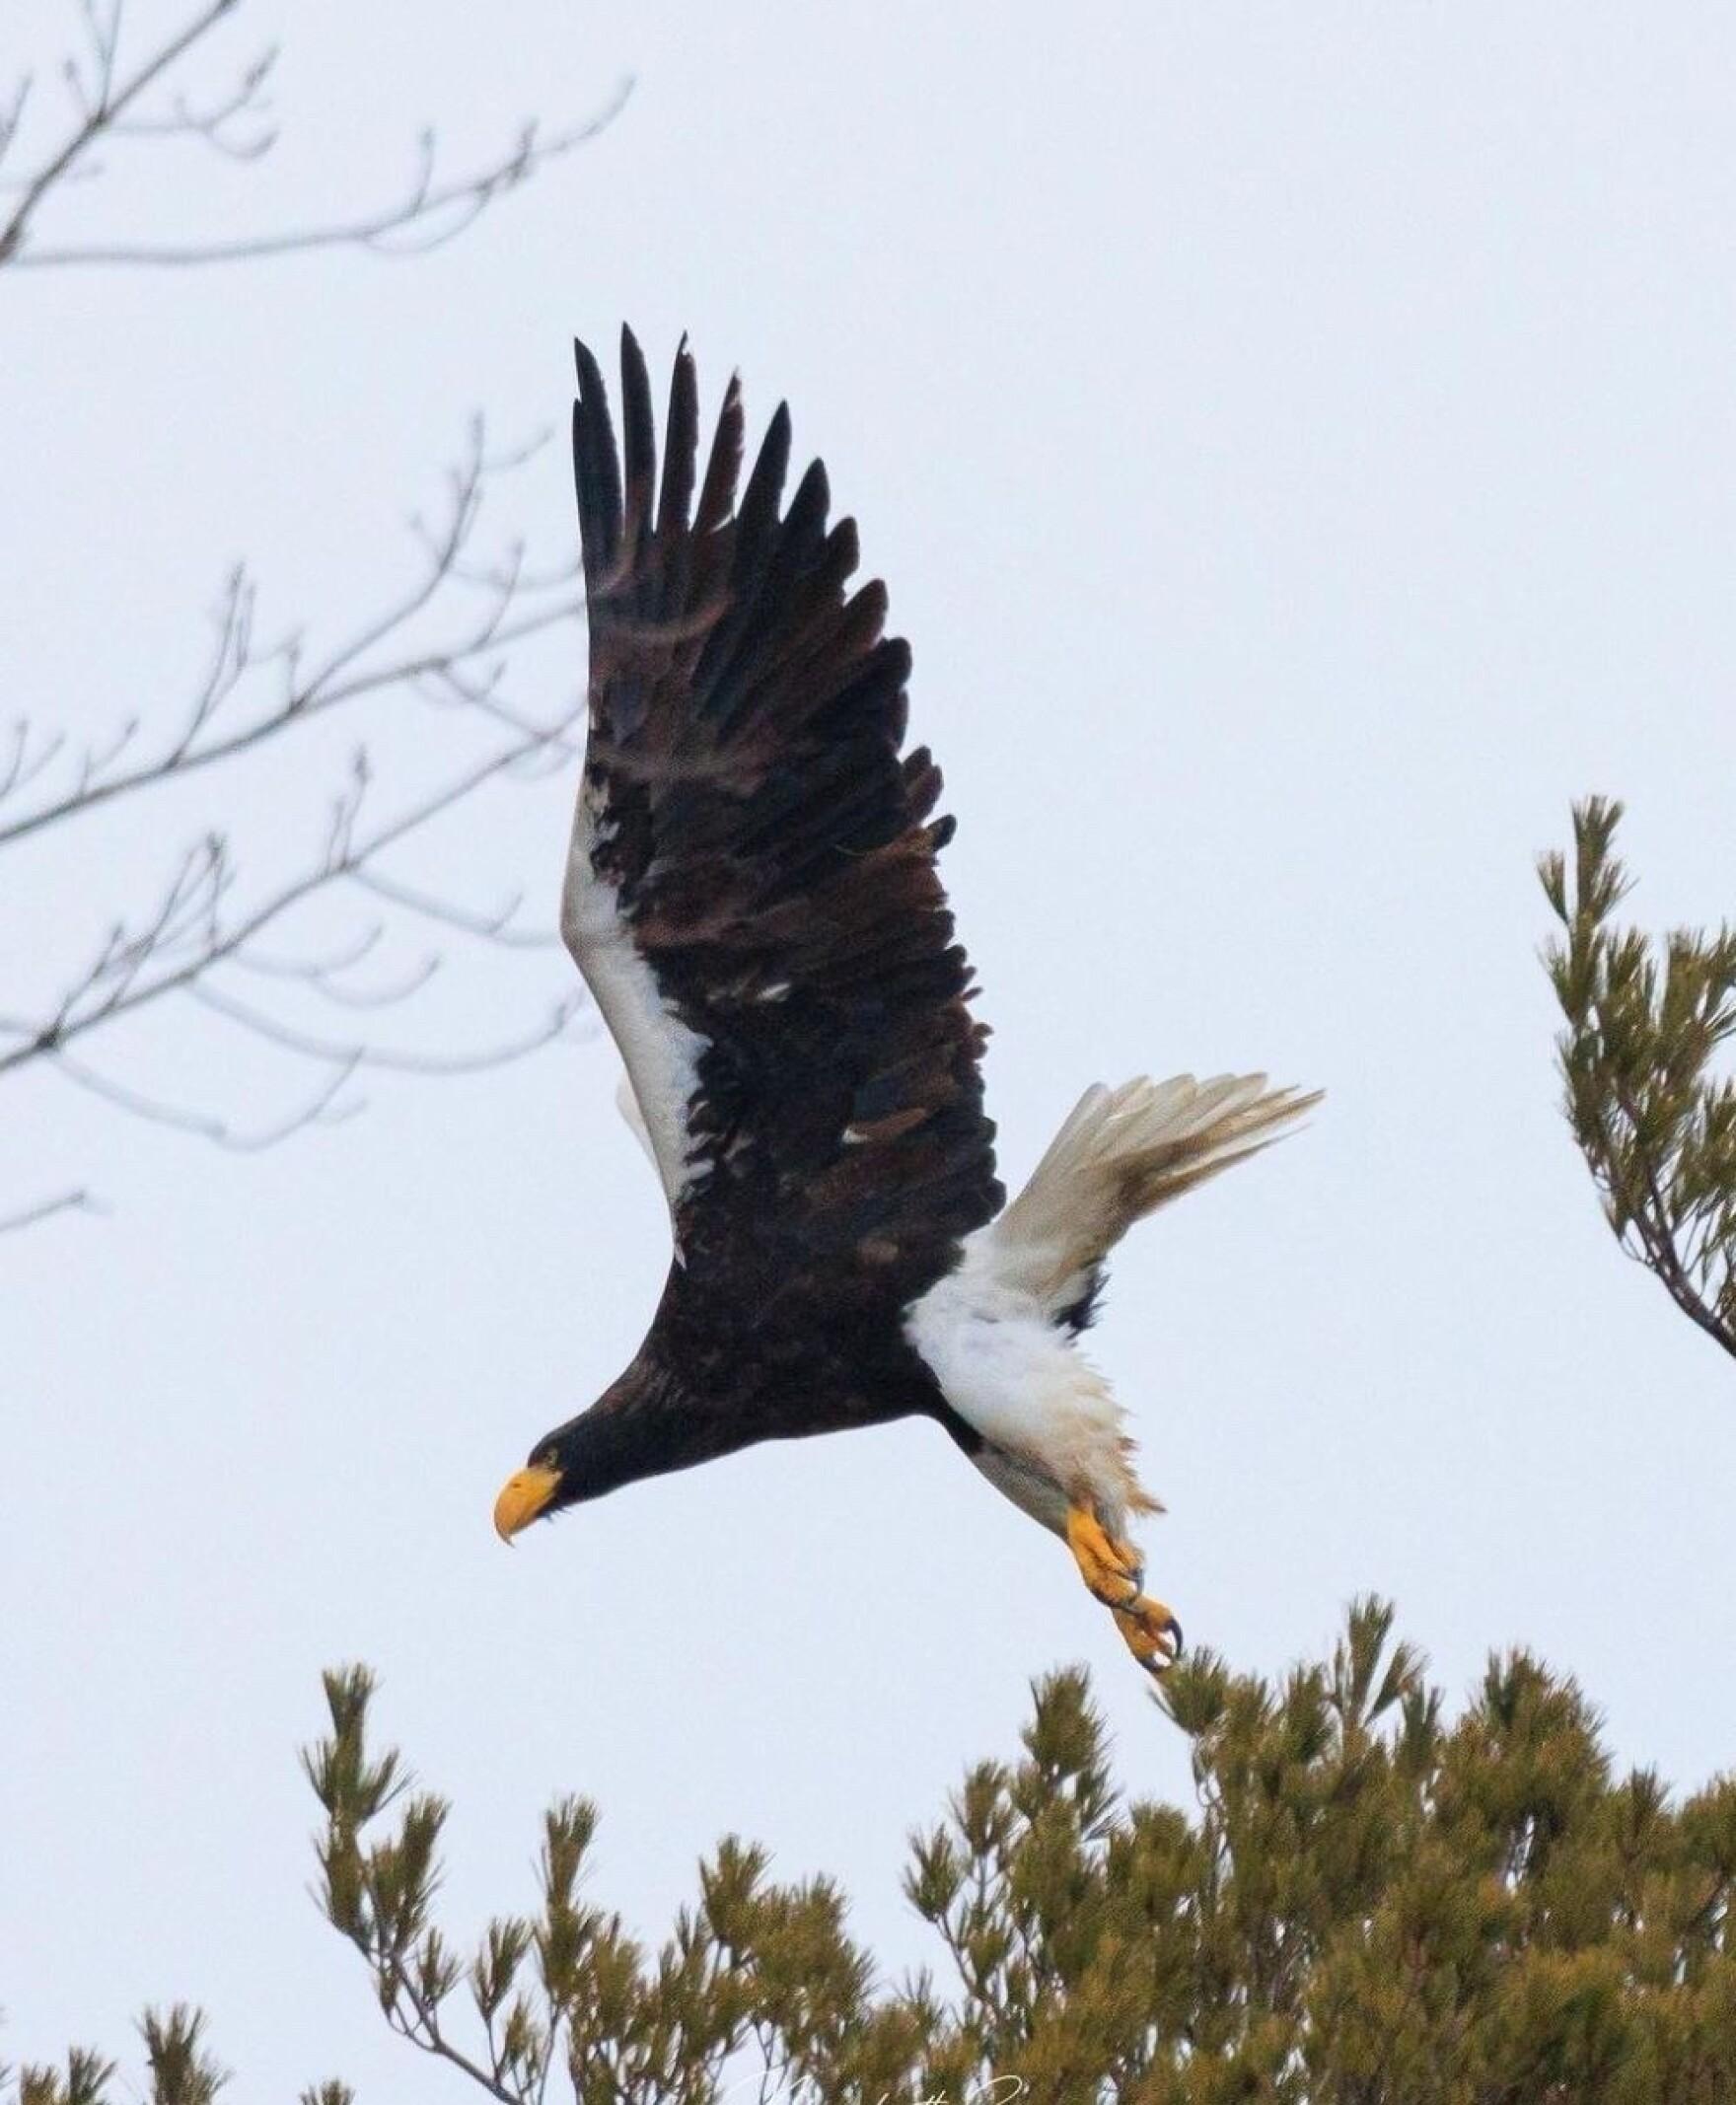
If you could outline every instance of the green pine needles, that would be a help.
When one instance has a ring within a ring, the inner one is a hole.
[[[166,2013],[148,2009],[139,2026],[145,2050],[149,2105],[213,2105],[229,2074],[201,2044],[206,2023],[203,2013],[178,2003]],[[17,2074],[17,2105],[113,2105],[116,2065],[87,2050],[74,2048],[68,2052],[63,2069],[27,2066]],[[307,2093],[303,2105],[352,2105],[347,2091],[334,2098]],[[137,2095],[136,2087],[128,2082],[122,2095]]]
[[[371,1748],[372,1677],[355,1667],[326,1676],[329,1728],[304,1758],[322,1812],[319,1897],[328,1921],[357,1950],[377,2004],[394,2030],[505,2105],[570,2098],[578,2105],[915,2105],[916,2100],[1032,2105],[1715,2105],[1736,2087],[1736,1777],[1675,1801],[1652,1772],[1617,1773],[1579,1688],[1522,1652],[1496,1658],[1455,1720],[1380,1602],[1361,1601],[1330,1657],[1269,1682],[1203,1653],[1166,1676],[1162,1704],[1192,1741],[1197,1802],[1186,1808],[1121,1795],[1083,1674],[1060,1672],[1040,1683],[1019,1758],[972,1768],[944,1817],[912,1838],[905,1894],[935,1934],[935,1970],[889,1983],[849,1932],[845,1896],[830,1881],[775,1882],[763,1851],[729,1839],[699,1868],[695,1895],[659,1945],[646,1946],[590,1897],[597,1816],[584,1800],[563,1799],[545,1815],[537,1905],[462,1944],[434,1920],[446,1802],[416,1789],[397,1750]],[[199,2019],[182,2010],[151,2032],[151,2105],[207,2105],[223,2076],[199,2050]],[[25,2105],[111,2105],[110,2069],[88,2057],[24,2075]],[[351,2105],[336,2083],[303,2094],[303,2105]]]
[[[1575,807],[1572,890],[1564,856],[1555,851],[1540,858],[1540,880],[1564,932],[1546,948],[1545,963],[1566,1021],[1557,1043],[1568,1121],[1603,1199],[1606,1217],[1625,1250],[1655,1274],[1684,1314],[1736,1357],[1736,1080],[1717,1072],[1718,1055],[1736,1033],[1736,931],[1721,925],[1714,935],[1675,929],[1660,944],[1613,918],[1630,884],[1613,845],[1624,807],[1618,802],[1593,797]]]

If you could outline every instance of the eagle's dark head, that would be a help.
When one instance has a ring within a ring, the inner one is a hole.
[[[547,1433],[535,1443],[524,1467],[513,1474],[499,1492],[493,1511],[495,1530],[508,1542],[530,1523],[693,1458],[687,1452],[690,1431],[681,1396],[675,1385],[637,1359],[589,1410]]]
[[[545,1434],[533,1448],[527,1462],[505,1483],[494,1505],[494,1528],[507,1543],[532,1521],[552,1515],[567,1506],[601,1495],[639,1472],[631,1467],[629,1425],[613,1406],[624,1383],[616,1383],[592,1410]]]

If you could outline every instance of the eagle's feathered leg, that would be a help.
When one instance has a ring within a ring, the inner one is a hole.
[[[1089,1506],[1073,1504],[1066,1514],[1066,1539],[1086,1586],[1099,1601],[1110,1608],[1122,1638],[1141,1665],[1154,1674],[1162,1673],[1181,1653],[1184,1638],[1179,1621],[1164,1603],[1143,1593],[1144,1564],[1135,1547],[1110,1533]]]
[[[1089,1590],[1112,1611],[1128,1649],[1152,1672],[1161,1672],[1181,1652],[1181,1629],[1165,1604],[1143,1594],[1142,1561],[1125,1538],[1130,1520],[1160,1509],[1138,1479],[1121,1412],[1105,1380],[1075,1346],[1096,1306],[1108,1255],[1131,1223],[1265,1147],[1318,1100],[1317,1095],[1266,1087],[1263,1074],[1195,1080],[1192,1075],[1086,1090],[1017,1198],[992,1222],[964,1241],[958,1266],[911,1306],[904,1330],[953,1410],[978,1440],[961,1443],[983,1475],[1024,1511],[1066,1540]]]

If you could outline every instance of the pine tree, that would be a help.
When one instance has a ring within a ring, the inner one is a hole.
[[[1192,1743],[1197,1804],[1188,1809],[1120,1794],[1083,1673],[1057,1672],[1038,1685],[1020,1758],[970,1769],[944,1817],[913,1838],[904,1891],[935,1936],[936,1972],[891,1984],[849,1932],[845,1896],[830,1880],[776,1883],[763,1851],[727,1839],[699,1868],[695,1895],[655,1949],[629,1934],[620,1916],[583,1898],[598,1820],[592,1805],[566,1798],[545,1815],[537,1913],[493,1920],[467,1953],[434,1919],[446,1802],[416,1788],[398,1751],[369,1742],[373,1677],[356,1667],[326,1676],[328,1728],[303,1758],[323,1813],[319,1890],[328,1922],[357,1949],[388,2024],[508,2105],[568,2094],[582,2105],[700,2105],[754,2095],[797,2105],[1029,2099],[1037,2105],[1221,2105],[1241,2099],[1299,2105],[1711,2105],[1736,2095],[1736,1777],[1676,1802],[1651,1771],[1616,1772],[1584,1695],[1524,1651],[1490,1659],[1481,1687],[1453,1720],[1382,1603],[1361,1601],[1331,1656],[1271,1683],[1203,1653],[1166,1676],[1161,1703]],[[224,2076],[204,2050],[196,2012],[147,2019],[151,2105],[210,2105]],[[23,2074],[19,2105],[112,2105],[111,2068],[89,2054]],[[345,2086],[330,2082],[302,2105],[352,2105]]]

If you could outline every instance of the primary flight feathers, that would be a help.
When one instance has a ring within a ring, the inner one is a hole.
[[[700,481],[695,376],[685,348],[676,363],[659,479],[649,385],[631,335],[622,343],[622,459],[618,461],[601,372],[581,345],[573,438],[591,631],[590,736],[561,916],[564,935],[622,1052],[669,1199],[684,1267],[755,1296],[820,1265],[832,1294],[872,1300],[926,1282],[947,1245],[999,1205],[976,1060],[983,1033],[965,1007],[971,976],[945,907],[934,855],[951,827],[929,823],[941,778],[923,749],[903,758],[908,646],[883,636],[887,594],[878,582],[846,594],[857,556],[853,523],[829,524],[825,470],[812,466],[779,515],[791,436],[787,410],[778,409],[737,505],[744,420],[739,384],[731,382]]]
[[[634,337],[622,331],[619,449],[598,363],[579,345],[574,456],[590,624],[589,736],[562,899],[562,932],[625,1061],[634,1116],[671,1208],[675,1256],[653,1327],[631,1364],[591,1409],[542,1438],[496,1502],[501,1531],[634,1480],[749,1445],[921,1414],[937,1419],[996,1486],[1060,1534],[1142,1662],[1161,1668],[1181,1639],[1169,1611],[1144,1596],[1127,1519],[1153,1503],[1137,1483],[1120,1410],[1073,1341],[1090,1316],[1108,1252],[1132,1220],[1263,1146],[1313,1100],[1246,1076],[1088,1090],[1017,1200],[1003,1212],[978,1066],[985,1031],[935,865],[953,823],[933,816],[942,778],[924,747],[904,754],[909,648],[884,635],[887,596],[879,582],[848,590],[858,555],[852,522],[830,524],[825,469],[813,463],[783,505],[791,421],[780,405],[738,496],[745,440],[741,389],[731,380],[701,471],[696,371],[684,343],[670,385],[661,466],[647,370]]]

